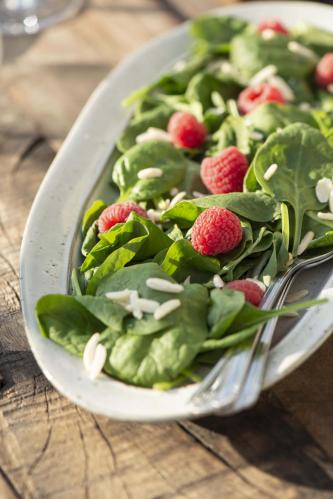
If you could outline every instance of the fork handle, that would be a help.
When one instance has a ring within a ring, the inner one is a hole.
[[[250,407],[255,404],[258,399],[262,389],[264,375],[266,369],[269,352],[277,322],[278,322],[278,317],[274,317],[268,321],[266,325],[262,328],[260,337],[256,345],[245,382],[240,391],[236,400],[225,413],[226,414],[240,411]],[[293,280],[293,275],[283,289],[276,304],[277,309],[281,308],[284,302]]]
[[[234,353],[228,352],[220,360],[208,374],[191,397],[190,401],[193,405],[193,412],[197,414],[205,407],[209,406],[213,409],[223,409],[232,405],[237,397],[244,383],[249,370],[254,353],[262,332],[262,326],[258,332],[252,345],[249,349]],[[290,267],[285,274],[277,279],[266,292],[262,305],[262,309],[271,309],[279,295],[294,273],[294,269]]]

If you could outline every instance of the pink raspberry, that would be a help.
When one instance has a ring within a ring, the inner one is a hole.
[[[222,194],[232,192],[241,192],[243,189],[243,180],[248,168],[248,162],[246,157],[234,146],[229,146],[221,152],[218,156],[205,158],[202,163],[200,173],[202,181],[209,191],[215,194]]]
[[[245,279],[235,280],[228,283],[226,285],[227,288],[233,289],[244,293],[246,301],[247,301],[256,306],[258,306],[260,303],[264,294],[264,292],[259,285],[252,281]]]
[[[241,113],[246,114],[255,109],[258,105],[269,102],[277,102],[283,104],[286,102],[284,97],[280,91],[272,85],[268,83],[263,83],[253,87],[247,87],[239,94],[237,103],[239,109]]]
[[[168,131],[171,136],[172,141],[176,146],[184,148],[200,148],[206,139],[207,133],[206,127],[195,118],[191,113],[183,112],[175,112],[171,117],[168,124]]]
[[[242,229],[240,219],[233,213],[225,208],[217,207],[210,207],[198,216],[194,224],[192,230],[192,247],[201,254],[212,256],[228,252],[235,248],[242,241]]]
[[[333,84],[333,53],[326,53],[322,58],[317,65],[316,70],[316,81],[319,86],[325,88]]]
[[[104,209],[98,219],[98,228],[100,233],[108,231],[112,227],[116,224],[125,222],[129,216],[131,212],[135,212],[143,217],[147,217],[147,214],[145,210],[135,203],[131,201],[125,202],[111,205]]]
[[[287,35],[290,33],[289,32],[285,26],[278,20],[274,19],[271,19],[263,21],[262,22],[258,24],[257,29],[258,32],[262,32],[266,30],[270,30],[283,35]]]

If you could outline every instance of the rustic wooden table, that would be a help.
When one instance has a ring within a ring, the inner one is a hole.
[[[302,498],[333,497],[333,385],[332,338],[303,366],[263,396],[259,404],[252,410],[231,418],[208,417],[194,422],[187,421],[158,425],[119,423],[93,415],[75,406],[58,394],[46,380],[37,366],[27,344],[20,310],[18,260],[22,233],[30,207],[39,185],[56,152],[89,94],[104,76],[126,55],[151,38],[205,9],[227,3],[220,0],[94,0],[89,8],[73,21],[55,27],[34,38],[5,41],[5,62],[0,71],[0,294],[0,498],[51,498],[134,499],[183,497],[194,498]]]

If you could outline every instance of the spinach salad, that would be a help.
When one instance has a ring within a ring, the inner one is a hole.
[[[279,310],[261,310],[259,302],[265,290],[279,273],[284,272],[297,256],[304,253],[313,254],[333,245],[333,34],[304,24],[288,29],[275,20],[254,26],[241,19],[229,17],[203,16],[194,20],[189,27],[193,39],[192,52],[156,81],[129,96],[124,105],[133,106],[133,114],[111,157],[112,185],[108,199],[94,201],[84,215],[82,223],[82,264],[72,272],[71,294],[43,296],[36,305],[36,313],[42,334],[74,355],[81,357],[92,379],[101,371],[130,384],[161,389],[200,379],[200,366],[213,364],[229,349],[245,348],[253,339],[259,326],[271,318],[310,307],[320,301],[293,303]],[[111,195],[117,188],[117,200]]]

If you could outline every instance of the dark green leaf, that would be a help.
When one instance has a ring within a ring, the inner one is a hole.
[[[254,160],[255,173],[259,183],[267,193],[274,195],[277,201],[285,202],[293,208],[295,220],[295,228],[293,253],[296,253],[299,244],[302,231],[302,224],[304,213],[309,210],[320,210],[323,206],[317,199],[315,193],[316,182],[323,177],[333,178],[333,161],[332,150],[321,132],[305,124],[294,124],[287,127],[282,131],[271,135],[266,142],[258,151]],[[275,162],[279,167],[271,179],[265,180],[264,175],[268,167]]]
[[[85,345],[93,333],[102,331],[106,326],[100,321],[83,306],[79,302],[76,297],[61,295],[47,295],[39,299],[36,305],[36,314],[39,325],[43,335],[64,347],[69,352],[76,355],[82,355]]]
[[[245,302],[244,294],[230,289],[227,288],[223,289],[216,289],[212,291],[210,296],[211,302],[208,313],[208,323],[210,328],[209,337],[214,338],[220,338],[227,333],[227,331],[231,324],[242,308]]]
[[[101,200],[95,200],[89,208],[85,213],[83,217],[82,228],[82,232],[84,236],[94,221],[98,219],[99,216],[106,207],[106,204]]]
[[[182,282],[186,277],[190,275],[192,280],[202,282],[206,282],[211,276],[219,271],[220,267],[219,260],[216,258],[204,256],[195,251],[190,242],[184,238],[173,243],[169,248],[161,265],[164,271],[178,282]]]
[[[247,32],[234,38],[231,43],[231,62],[239,72],[246,83],[261,69],[269,65],[276,65],[278,74],[285,78],[293,77],[301,79],[310,74],[314,68],[317,62],[315,58],[310,58],[298,53],[288,50],[289,37],[278,35],[268,40],[264,39],[259,33],[253,33]]]
[[[180,151],[171,144],[166,142],[155,140],[136,145],[124,154],[117,162],[113,171],[113,180],[119,187],[121,194],[121,200],[130,199],[138,201],[149,200],[155,198],[168,191],[182,181],[186,171],[186,160]],[[161,177],[142,179],[138,178],[138,171],[150,167],[160,168],[163,173]]]

